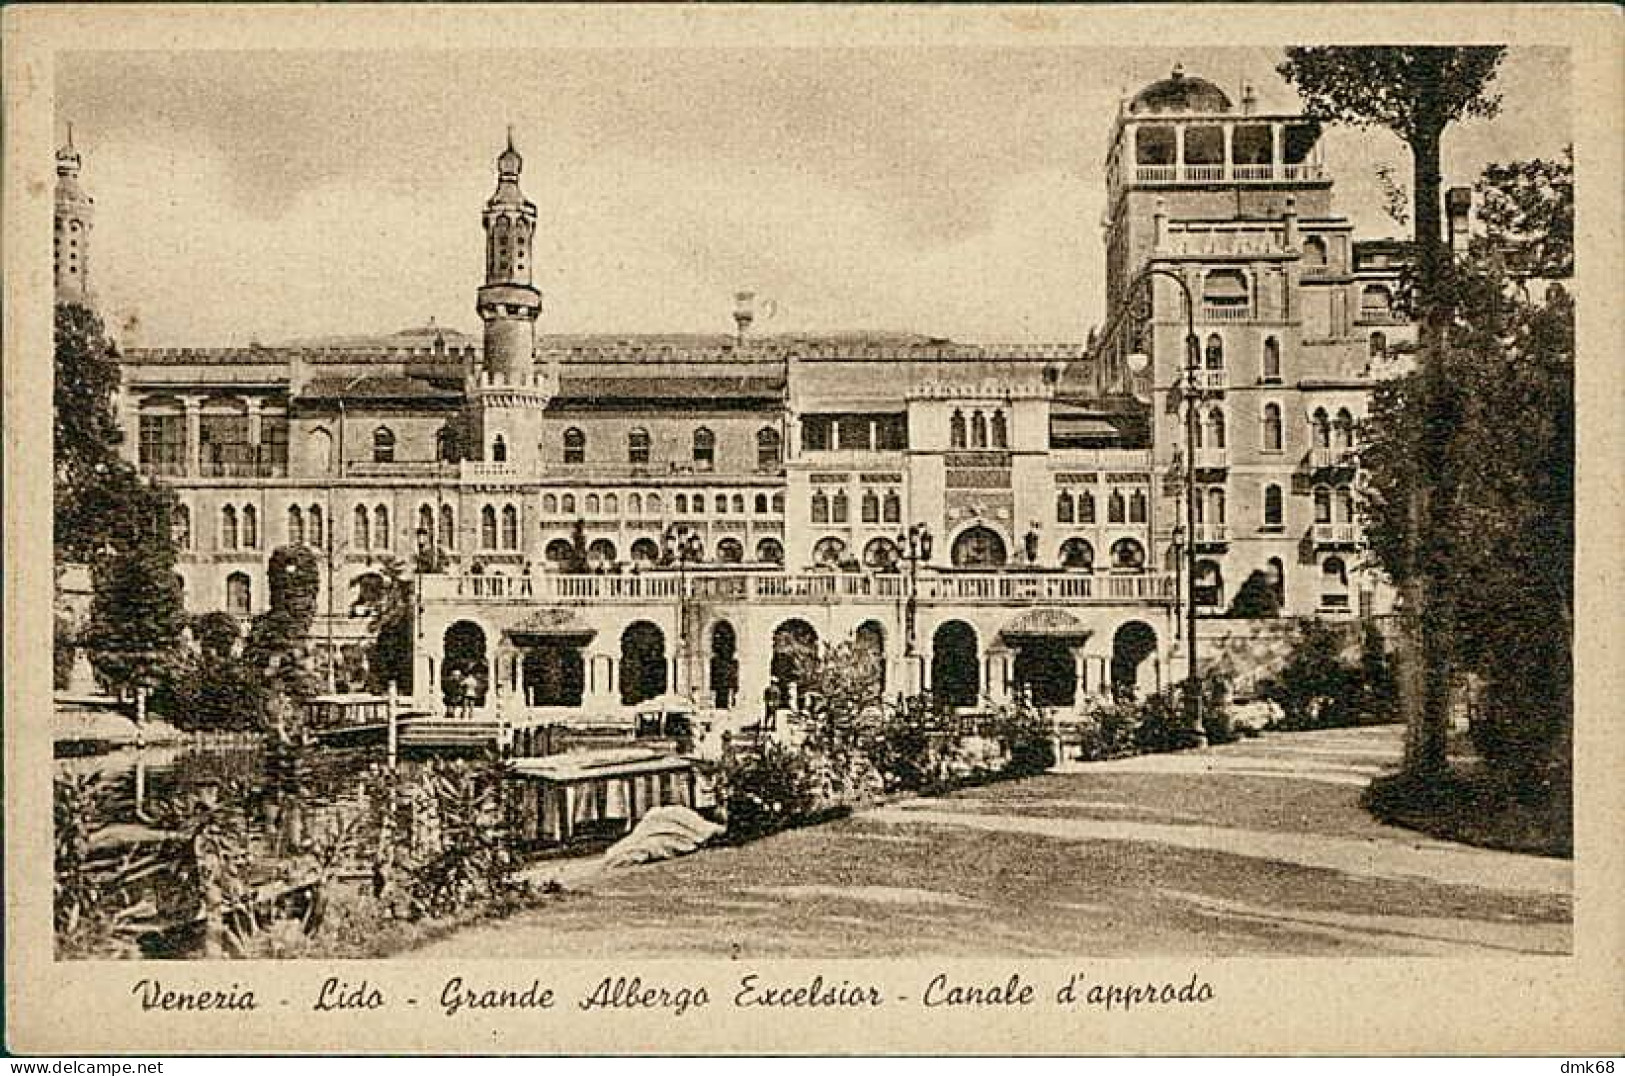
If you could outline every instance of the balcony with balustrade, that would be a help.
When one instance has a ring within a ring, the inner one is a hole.
[[[598,575],[551,573],[528,575],[466,574],[421,576],[420,593],[423,603],[528,604],[639,604],[685,600],[781,604],[829,603],[892,604],[909,599],[910,578],[902,573],[751,570],[691,570],[652,570],[633,575]],[[921,572],[913,595],[918,603],[951,605],[1122,604],[1170,602],[1174,597],[1174,578],[1164,573],[1100,574],[1055,571],[959,572]]]
[[[1312,525],[1311,536],[1313,544],[1318,548],[1352,549],[1360,545],[1361,535],[1359,525],[1351,522],[1318,522]]]
[[[1224,447],[1197,447],[1194,453],[1194,462],[1196,471],[1223,471],[1229,468],[1228,449]]]
[[[1197,549],[1215,549],[1224,547],[1228,544],[1227,525],[1222,523],[1197,522],[1194,529],[1194,544]]]

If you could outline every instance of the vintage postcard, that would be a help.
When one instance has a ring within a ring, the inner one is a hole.
[[[1616,12],[1574,6],[274,7],[16,5],[5,10],[7,1044],[21,1054],[277,1052],[1237,1054],[1617,1054],[1622,1038],[1618,551],[1621,34]]]

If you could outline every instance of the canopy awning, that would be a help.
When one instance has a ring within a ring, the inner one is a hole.
[[[1057,609],[1039,608],[1028,611],[1004,627],[999,634],[1007,644],[1018,646],[1023,642],[1044,640],[1065,642],[1076,645],[1085,642],[1093,632],[1090,628],[1071,614]]]
[[[597,635],[596,629],[582,621],[572,609],[551,608],[538,610],[506,630],[506,634],[515,645],[521,647],[563,643],[571,645],[585,645]]]

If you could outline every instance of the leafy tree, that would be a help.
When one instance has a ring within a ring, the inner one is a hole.
[[[197,617],[192,624],[193,637],[205,657],[221,659],[230,657],[241,639],[241,633],[236,618],[223,611],[213,611]]]
[[[1279,72],[1299,90],[1310,116],[1360,127],[1384,127],[1402,138],[1412,154],[1416,261],[1411,307],[1421,322],[1418,372],[1409,390],[1419,434],[1417,464],[1424,475],[1438,471],[1440,451],[1451,435],[1449,410],[1434,405],[1434,390],[1440,381],[1438,353],[1451,312],[1442,224],[1440,157],[1443,134],[1452,123],[1474,117],[1489,118],[1499,110],[1499,96],[1486,92],[1504,55],[1505,47],[1359,46],[1291,48]],[[1443,626],[1432,607],[1430,563],[1435,560],[1437,527],[1427,484],[1415,482],[1409,490],[1403,544],[1408,564],[1395,577],[1400,583],[1410,651],[1404,696],[1412,734],[1407,746],[1407,765],[1416,772],[1434,772],[1443,768],[1451,675],[1447,650],[1438,643]]]
[[[1475,186],[1478,222],[1485,233],[1474,241],[1475,254],[1488,259],[1497,259],[1514,278],[1567,279],[1573,275],[1574,262],[1573,201],[1573,148],[1568,146],[1559,162],[1538,159],[1489,164]]]
[[[412,647],[415,618],[413,582],[405,575],[405,565],[393,558],[388,558],[382,566],[383,583],[381,600],[370,625],[373,635],[369,648],[369,687],[376,692],[384,692],[392,681],[401,692],[411,692],[413,675]]]
[[[1480,720],[1473,726],[1480,751],[1502,770],[1564,779],[1571,714],[1574,511],[1574,303],[1565,290],[1553,283],[1538,303],[1524,297],[1524,278],[1511,272],[1500,237],[1537,234],[1547,221],[1572,217],[1572,184],[1564,163],[1522,162],[1486,170],[1485,190],[1513,189],[1498,206],[1533,205],[1531,217],[1501,215],[1447,280],[1453,316],[1432,356],[1436,375],[1428,404],[1443,426],[1430,428],[1418,398],[1421,373],[1378,387],[1361,457],[1367,483],[1362,505],[1374,557],[1389,574],[1402,581],[1412,570],[1425,571],[1430,579],[1429,623],[1437,645],[1462,673],[1477,674],[1486,686]],[[1435,522],[1418,563],[1407,544],[1408,506],[1417,487],[1427,489]],[[1561,238],[1573,229],[1554,226],[1557,239],[1523,261],[1556,271],[1570,262]],[[1545,177],[1540,198],[1528,196],[1530,174]],[[1425,462],[1422,451],[1438,436]]]
[[[101,498],[91,497],[109,473],[128,469],[117,459],[116,448],[120,437],[112,402],[120,380],[116,352],[104,334],[103,324],[93,310],[77,304],[62,303],[55,308],[54,453],[55,530],[59,561],[88,561],[108,539],[103,527],[96,525],[102,514]],[[124,475],[119,475],[121,487],[129,488]]]
[[[1274,583],[1264,571],[1253,571],[1238,590],[1226,615],[1230,618],[1272,618],[1278,616],[1280,611],[1279,593]]]
[[[316,598],[320,581],[320,566],[316,554],[305,545],[280,546],[272,553],[269,563],[269,609],[254,619],[244,650],[244,660],[266,678],[272,691],[292,699],[307,699],[317,691],[314,658],[309,649],[309,637],[316,610]]]
[[[89,621],[82,639],[90,651],[91,662],[103,683],[122,694],[142,689],[152,691],[165,685],[174,673],[182,651],[181,640],[186,621],[182,607],[180,583],[173,572],[172,556],[163,542],[154,542],[123,552],[109,552],[92,565],[93,595]]]

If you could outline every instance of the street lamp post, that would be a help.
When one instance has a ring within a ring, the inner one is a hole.
[[[918,567],[922,561],[928,562],[931,554],[932,536],[924,523],[915,523],[908,528],[907,532],[898,534],[899,556],[907,562],[909,570],[909,585],[905,605],[905,656],[916,666],[915,690],[923,688],[923,663],[919,662],[916,648],[917,616],[917,589]]]
[[[1199,396],[1200,344],[1195,328],[1194,297],[1183,275],[1164,268],[1148,265],[1133,278],[1124,293],[1129,297],[1158,276],[1174,281],[1183,297],[1186,328],[1182,392],[1185,408],[1185,435],[1183,481],[1185,495],[1183,596],[1185,603],[1185,638],[1188,667],[1186,693],[1191,729],[1201,736],[1201,699],[1198,679],[1197,614],[1195,595],[1197,530],[1196,446],[1198,438],[1197,400]],[[1133,307],[1126,301],[1100,338],[1102,347],[1106,347],[1122,328],[1126,311]],[[1140,352],[1129,357],[1131,366],[1143,371],[1149,364],[1149,357]]]
[[[703,557],[703,542],[698,532],[685,525],[674,525],[664,534],[664,544],[668,553],[676,563],[679,575],[678,606],[678,669],[683,684],[672,686],[679,694],[691,689],[693,679],[691,661],[687,601],[686,567],[689,562],[698,563]]]

